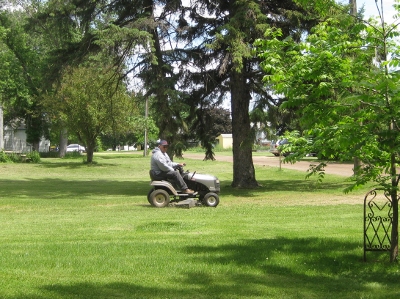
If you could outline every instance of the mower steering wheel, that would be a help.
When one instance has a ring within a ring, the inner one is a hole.
[[[177,165],[173,167],[176,171],[177,169],[182,176],[183,173],[183,166],[179,165]]]

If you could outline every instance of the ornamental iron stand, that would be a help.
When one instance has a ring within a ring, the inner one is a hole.
[[[393,214],[392,203],[390,195],[387,191],[377,189],[373,189],[367,193],[364,199],[364,261],[366,261],[366,251],[390,251],[391,245],[391,229],[393,221]],[[382,191],[384,194],[378,194],[378,191]]]

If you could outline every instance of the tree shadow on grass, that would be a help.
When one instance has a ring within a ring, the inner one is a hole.
[[[43,158],[39,164],[41,167],[52,168],[50,169],[57,168],[61,168],[66,167],[70,168],[75,169],[83,167],[109,166],[121,166],[117,163],[101,163],[102,160],[108,161],[106,160],[124,159],[129,160],[136,159],[134,160],[141,159],[146,159],[147,162],[147,157],[143,157],[143,155],[133,154],[134,155],[120,154],[115,154],[113,155],[94,155],[94,160],[91,164],[86,162],[86,155],[67,157],[61,159],[57,158],[56,163],[51,160],[53,158]]]
[[[64,180],[57,178],[51,179],[47,178],[45,179],[4,180],[0,180],[0,186],[8,186],[5,188],[0,188],[0,197],[8,197],[15,198],[28,196],[33,198],[50,199],[58,199],[69,198],[79,200],[83,200],[94,195],[100,196],[138,196],[142,195],[146,199],[148,192],[151,188],[149,181],[126,181],[104,180]]]
[[[289,180],[281,180],[277,181],[271,180],[258,180],[260,187],[253,189],[243,189],[233,188],[230,186],[230,182],[221,181],[221,193],[231,196],[242,196],[251,197],[263,192],[267,193],[284,191],[285,192],[295,193],[308,192],[322,192],[325,190],[337,190],[341,191],[350,185],[348,182],[324,182],[323,184],[319,184],[314,181],[308,180],[298,180],[293,179]]]
[[[136,154],[124,153],[120,153],[122,154],[104,155],[96,155],[95,153],[94,157],[96,161],[99,160],[104,159],[102,160],[119,159],[145,159],[147,160],[148,158],[143,156],[143,154]]]
[[[50,179],[44,179],[5,180],[0,180],[0,186],[8,186],[5,188],[0,188],[0,197],[7,198],[5,197],[15,198],[28,196],[33,198],[50,199],[58,199],[69,198],[79,200],[83,200],[96,194],[100,198],[110,196],[142,196],[146,198],[149,191],[152,187],[149,181],[126,181],[104,180],[63,180],[58,178]],[[222,188],[220,195],[221,201],[224,196],[240,196],[249,198],[259,196],[259,193],[265,192],[280,191],[284,190],[283,187],[279,187],[272,185],[263,189],[250,190],[246,189],[237,190],[230,187]],[[288,181],[285,182],[287,191],[294,192],[300,192],[307,191],[307,187]]]
[[[92,168],[99,167],[120,167],[120,164],[114,163],[101,163],[97,162],[91,163],[87,163],[82,160],[78,162],[75,158],[74,160],[67,160],[63,162],[51,163],[42,163],[38,164],[38,167],[52,169],[63,169],[63,168],[75,170],[78,169],[82,169],[89,168],[94,167]]]
[[[374,262],[364,263],[362,259],[362,249],[359,243],[345,242],[331,239],[317,238],[298,238],[292,239],[284,237],[278,237],[273,239],[245,240],[238,242],[240,244],[226,244],[218,247],[208,246],[199,246],[187,247],[187,254],[210,265],[232,265],[232,267],[257,269],[260,275],[254,275],[237,273],[228,278],[233,285],[243,285],[243,281],[253,285],[264,285],[280,289],[278,294],[286,294],[285,298],[361,298],[365,294],[369,294],[374,298],[394,298],[400,295],[398,284],[400,277],[397,265],[389,264],[389,253],[373,253],[380,258],[379,264]],[[199,284],[205,286],[213,282],[204,275],[202,280],[196,280]],[[188,282],[193,281],[195,277],[201,277],[200,273],[188,273]],[[253,294],[262,297],[263,293]],[[239,290],[234,290],[232,294]],[[250,295],[252,290],[248,290]]]
[[[400,276],[397,265],[390,265],[384,262],[376,263],[362,263],[362,251],[358,256],[360,245],[354,242],[343,242],[335,239],[315,238],[295,238],[278,237],[270,239],[241,240],[216,246],[186,246],[176,254],[182,254],[182,262],[189,258],[194,263],[190,270],[184,267],[181,273],[173,273],[164,280],[157,281],[157,273],[154,285],[150,286],[147,282],[143,283],[135,275],[131,276],[132,282],[113,282],[103,283],[80,282],[68,284],[55,284],[42,286],[40,291],[46,295],[30,296],[18,296],[8,299],[81,298],[89,299],[124,298],[212,298],[228,299],[233,298],[360,298],[398,298],[399,294],[398,283]],[[175,278],[180,278],[174,287],[170,282]]]
[[[122,282],[98,283],[81,282],[83,283],[61,284],[57,284],[45,286],[39,291],[46,293],[48,295],[35,295],[31,296],[27,295],[16,296],[8,299],[52,299],[56,298],[65,299],[77,298],[82,299],[108,299],[112,298],[133,299],[144,299],[149,298],[153,299],[160,298],[183,298],[181,299],[190,298],[217,298],[215,297],[208,297],[207,294],[201,294],[201,290],[188,288],[183,290],[178,288],[164,287],[160,286],[160,283],[157,283],[152,287],[141,286],[140,284]],[[165,279],[170,279],[166,277]]]
[[[5,197],[12,197],[25,196],[28,194],[33,197],[47,199],[54,199],[70,197],[77,199],[83,199],[92,195],[105,196],[141,196],[146,197],[151,188],[150,181],[140,181],[134,180],[130,181],[104,180],[89,180],[85,179],[69,180],[64,180],[60,178],[50,178],[40,179],[30,178],[32,179],[14,180],[0,180],[0,186],[7,186],[7,188],[0,188],[0,196]],[[271,181],[261,181],[262,187],[254,189],[238,189],[230,187],[229,182],[221,181],[221,186],[220,197],[227,196],[240,196],[249,198],[258,196],[262,193],[269,193],[282,191],[296,193],[329,190],[343,190],[346,185],[339,183],[326,183],[319,189],[313,189],[311,183],[308,181],[285,180],[278,183]]]

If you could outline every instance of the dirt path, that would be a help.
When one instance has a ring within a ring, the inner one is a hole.
[[[345,176],[349,177],[353,175],[353,164],[333,163],[329,163],[325,171],[326,174],[331,174]],[[261,156],[253,156],[253,165],[261,165],[275,167],[279,167],[279,157]],[[302,171],[306,172],[312,162],[301,161],[294,164],[290,164],[282,163],[281,166],[283,168]],[[193,159],[203,159],[205,154],[201,153],[184,153],[183,157]],[[215,157],[217,161],[232,162],[233,159],[232,156],[225,156],[216,154]]]

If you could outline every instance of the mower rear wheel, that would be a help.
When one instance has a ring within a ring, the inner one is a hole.
[[[209,207],[216,207],[219,203],[219,198],[218,194],[211,192],[205,195],[202,200],[203,204],[204,204]]]
[[[166,191],[162,189],[157,189],[150,193],[149,197],[149,201],[152,206],[160,208],[168,206],[168,205],[170,201],[170,197],[167,191]]]

